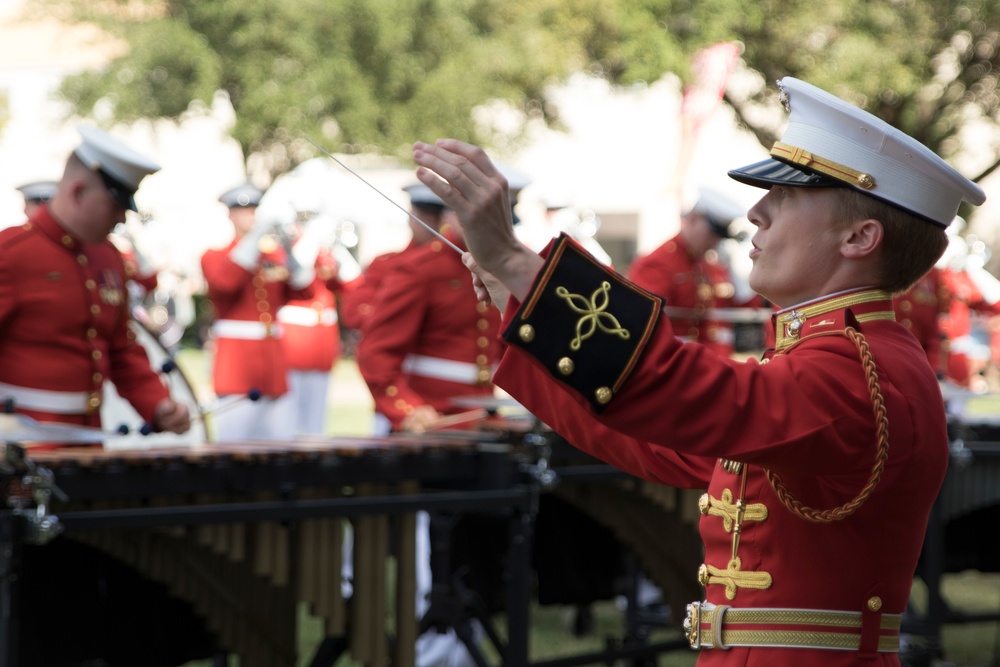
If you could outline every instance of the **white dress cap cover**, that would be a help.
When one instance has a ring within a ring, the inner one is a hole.
[[[782,101],[789,111],[789,122],[784,134],[771,150],[771,159],[728,172],[736,180],[753,186],[767,188],[778,183],[800,186],[827,187],[831,185],[846,185],[945,228],[954,219],[963,200],[977,206],[986,201],[983,190],[922,144],[878,118],[812,85],[791,77],[787,77],[778,82]]]

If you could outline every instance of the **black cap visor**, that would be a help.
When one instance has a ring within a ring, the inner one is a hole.
[[[774,185],[786,185],[798,187],[845,187],[846,184],[829,177],[804,170],[773,158],[769,158],[763,161],[729,171],[728,175],[736,181],[755,187],[767,189]]]
[[[706,214],[702,213],[702,215],[708,223],[713,233],[721,239],[734,238],[729,229],[731,222],[727,222]]]
[[[767,189],[775,185],[787,185],[796,187],[839,188],[844,187],[851,188],[867,196],[904,211],[916,217],[942,228],[946,228],[946,225],[892,202],[887,201],[873,194],[827,176],[807,171],[774,158],[771,158],[742,168],[729,171],[728,175],[736,181],[755,187]]]
[[[134,199],[134,191],[129,188],[108,174],[102,169],[98,169],[97,172],[101,177],[104,184],[109,193],[114,200],[127,210],[138,211]]]

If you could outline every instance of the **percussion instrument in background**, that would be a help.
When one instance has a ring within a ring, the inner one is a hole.
[[[519,524],[533,505],[531,488],[519,484],[506,447],[470,439],[438,438],[426,433],[418,438],[307,438],[292,442],[201,443],[151,449],[120,450],[82,447],[37,452],[36,466],[50,471],[66,496],[52,499],[48,509],[65,529],[59,541],[69,540],[106,555],[166,589],[172,597],[190,604],[212,633],[222,651],[240,656],[243,667],[284,667],[297,663],[297,608],[304,603],[330,636],[348,636],[352,658],[362,665],[383,665],[391,657],[395,665],[413,665],[417,625],[415,617],[415,512],[420,509],[506,514]],[[352,598],[346,601],[341,580],[342,545],[348,520],[354,530]],[[19,599],[18,586],[31,596],[33,582],[18,579],[18,570],[12,566],[13,578],[0,577],[0,609]],[[512,655],[527,655],[526,611],[508,621]],[[0,536],[18,536],[19,515],[0,511]],[[0,625],[0,665],[11,665],[2,649],[12,627]],[[10,563],[19,563],[17,539],[11,539]],[[386,616],[394,616],[395,641],[389,642]],[[395,579],[397,598],[387,608],[387,591]],[[81,609],[81,619],[98,614],[97,609]],[[61,597],[59,605],[72,605],[72,598]],[[395,543],[395,559],[390,558],[390,543]]]
[[[477,424],[479,435],[509,444],[523,472],[541,489],[532,548],[532,569],[536,584],[537,601],[543,605],[582,605],[623,596],[636,605],[634,585],[641,573],[662,591],[662,605],[678,611],[702,593],[695,575],[703,559],[701,542],[697,528],[700,517],[698,501],[702,491],[678,489],[638,479],[575,448],[511,399],[487,397],[464,397],[453,402],[463,407],[484,407],[494,413]],[[458,518],[453,530],[451,559],[455,572],[463,571],[464,578],[493,612],[501,610],[506,599],[504,558],[507,537],[499,523],[479,516]],[[682,619],[674,616],[668,622],[679,628]],[[667,619],[655,618],[657,624],[667,624]],[[446,438],[448,430],[435,433]]]
[[[97,428],[58,423],[40,422],[26,415],[14,413],[0,413],[0,442],[25,444],[36,443],[93,444],[102,442],[107,436],[105,432]]]
[[[975,570],[982,572],[1000,572],[1000,534],[995,528],[997,514],[1000,510],[1000,418],[951,414],[949,421],[950,460],[941,490],[932,508],[922,551],[916,574],[923,579],[928,591],[927,610],[925,616],[912,619],[904,615],[904,632],[924,637],[925,645],[912,648],[911,653],[926,654],[907,656],[934,661],[941,658],[940,638],[942,625],[1000,621],[1000,613],[976,613],[951,607],[945,602],[941,589],[942,578],[947,573]]]

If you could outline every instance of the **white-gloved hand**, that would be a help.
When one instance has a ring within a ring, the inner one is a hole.
[[[333,245],[331,252],[338,265],[338,271],[337,276],[340,282],[346,284],[358,278],[362,273],[362,267],[346,247],[339,243]]]
[[[330,226],[327,216],[320,215],[314,217],[305,223],[303,231],[290,253],[290,270],[292,274],[290,283],[293,287],[301,288],[311,283],[315,276],[315,266],[321,245],[321,241]]]
[[[272,200],[270,203],[262,201],[260,206],[256,209],[254,225],[232,250],[229,256],[234,262],[248,271],[253,271],[256,267],[261,253],[260,244],[261,238],[286,225],[294,224],[296,213],[289,203]]]

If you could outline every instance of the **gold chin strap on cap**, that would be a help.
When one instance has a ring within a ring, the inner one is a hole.
[[[853,186],[868,190],[873,189],[876,185],[874,177],[867,173],[862,172],[821,157],[803,149],[780,142],[776,142],[771,149],[770,155],[775,158],[789,163],[807,168]]]

